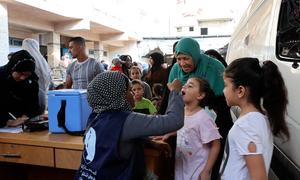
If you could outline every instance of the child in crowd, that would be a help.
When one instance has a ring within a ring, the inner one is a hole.
[[[239,106],[241,110],[240,115],[229,132],[227,142],[225,148],[222,165],[220,169],[221,179],[227,180],[238,179],[268,179],[267,175],[269,170],[273,149],[273,135],[284,135],[289,139],[289,132],[285,120],[286,107],[288,101],[286,88],[282,77],[276,65],[270,61],[265,61],[261,67],[257,58],[241,58],[232,62],[226,69],[224,75],[224,80],[225,84],[224,93],[228,106]]]
[[[152,88],[152,91],[154,96],[151,100],[153,104],[159,112],[159,110],[161,105],[163,94],[163,88],[162,84],[158,83],[155,83]]]
[[[141,70],[138,66],[132,66],[130,69],[130,79],[133,80],[141,80],[142,75],[142,71]],[[142,81],[142,85],[144,90],[143,98],[144,97],[147,99],[152,99],[152,95],[150,86],[146,83],[147,82]]]
[[[131,82],[132,84],[132,90],[134,94],[135,107],[132,109],[136,112],[138,112],[146,114],[153,114],[157,113],[157,111],[155,107],[150,100],[143,97],[144,91],[142,82],[139,80],[136,79]]]
[[[175,163],[175,179],[178,180],[194,179],[209,180],[213,166],[218,156],[220,148],[220,139],[221,137],[213,120],[207,113],[204,108],[206,106],[211,107],[214,94],[207,81],[206,80],[194,77],[189,79],[183,87],[182,92],[183,98],[185,105],[185,114],[184,127],[177,131],[177,141]]]

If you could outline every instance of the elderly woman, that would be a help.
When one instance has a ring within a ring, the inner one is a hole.
[[[99,75],[88,85],[88,99],[89,103],[94,110],[89,119],[89,123],[84,140],[85,147],[84,148],[81,164],[75,179],[119,179],[138,180],[142,179],[145,174],[145,166],[143,149],[142,145],[142,141],[144,137],[155,135],[160,135],[177,130],[183,126],[184,115],[183,110],[183,100],[180,94],[181,88],[181,82],[175,81],[169,85],[170,91],[170,103],[166,115],[148,115],[132,112],[132,107],[134,106],[134,102],[129,79],[123,74],[119,72],[105,72]]]
[[[0,126],[17,126],[21,124],[26,120],[31,117],[38,115],[39,106],[38,102],[38,93],[39,87],[37,82],[38,78],[35,73],[35,62],[32,56],[25,50],[21,50],[13,54],[10,59],[8,63],[0,68],[0,82],[1,86],[0,91]]]

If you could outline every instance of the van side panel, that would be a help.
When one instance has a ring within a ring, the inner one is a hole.
[[[281,0],[258,0],[252,3],[248,9],[240,22],[242,23],[237,29],[233,35],[229,45],[226,60],[228,64],[235,59],[243,57],[258,57],[261,61],[266,60],[272,60],[279,68],[285,81],[287,87],[289,103],[288,108],[288,114],[286,118],[291,136],[290,141],[283,143],[281,139],[275,138],[275,143],[296,166],[299,166],[295,168],[299,171],[300,163],[300,158],[299,154],[300,148],[300,86],[299,82],[300,80],[300,68],[293,70],[291,62],[284,62],[277,59],[275,52],[278,20]],[[256,7],[250,7],[255,4]]]

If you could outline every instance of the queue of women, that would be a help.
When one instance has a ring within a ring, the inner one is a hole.
[[[160,54],[150,54],[151,67],[144,79],[143,72],[139,65],[131,66],[127,63],[132,61],[130,55],[114,61],[119,65],[126,65],[126,69],[117,67],[115,71],[100,72],[87,85],[88,101],[93,110],[89,118],[84,139],[84,149],[80,166],[74,179],[143,179],[151,174],[146,167],[143,150],[144,145],[149,143],[165,152],[167,156],[172,156],[173,160],[171,166],[175,167],[169,178],[180,180],[197,179],[205,180],[212,179],[267,179],[273,150],[273,136],[289,138],[289,133],[285,120],[287,102],[287,93],[283,79],[276,65],[270,61],[265,61],[262,65],[257,58],[246,57],[235,60],[225,68],[223,64],[214,57],[202,53],[198,42],[191,38],[182,38],[175,46],[174,53],[176,60],[170,72],[162,66],[164,57]],[[24,45],[24,49],[13,54],[8,63],[0,68],[0,79],[3,88],[0,88],[1,103],[0,114],[0,126],[13,126],[24,122],[28,118],[36,116],[45,110],[45,94],[51,80],[49,67],[36,48],[36,43],[28,40]],[[237,106],[241,109],[239,118],[233,123],[230,114],[230,106]],[[170,153],[170,146],[165,142],[176,136],[174,153]],[[167,108],[163,114],[158,113],[161,105],[165,103],[163,99],[168,99]],[[167,88],[170,92],[168,97],[164,98]],[[151,99],[156,96],[154,105]],[[12,114],[17,119],[13,120]]]

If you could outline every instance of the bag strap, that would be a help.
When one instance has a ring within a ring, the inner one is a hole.
[[[80,131],[71,131],[67,128],[65,123],[66,121],[65,115],[66,107],[66,100],[61,100],[61,106],[59,111],[57,115],[58,127],[60,127],[64,129],[67,134],[75,136],[83,136],[85,131],[86,130]]]

